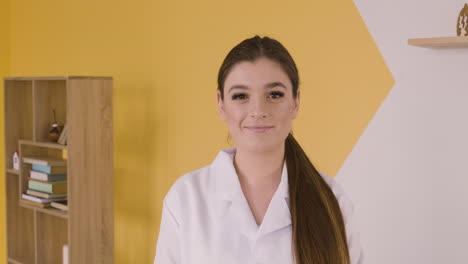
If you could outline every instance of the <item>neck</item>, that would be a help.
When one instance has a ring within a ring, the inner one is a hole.
[[[234,165],[238,175],[241,185],[250,187],[271,186],[276,186],[280,183],[284,160],[284,143],[280,147],[268,152],[250,152],[237,148],[234,160]]]

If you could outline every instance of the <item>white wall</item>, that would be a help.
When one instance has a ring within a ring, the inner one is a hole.
[[[456,36],[456,23],[459,12],[467,1],[457,0],[354,0],[359,10],[395,79],[395,85],[369,125],[336,177],[354,202],[367,264],[435,263],[468,264],[468,49],[444,50],[425,49],[407,45],[407,38],[449,36]]]

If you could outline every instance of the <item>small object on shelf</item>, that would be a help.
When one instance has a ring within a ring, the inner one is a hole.
[[[63,129],[61,133],[59,139],[58,137],[57,143],[62,144],[60,145],[65,145],[67,144],[67,140],[68,128],[67,124],[66,124]]]
[[[35,202],[28,200],[24,199],[20,199],[20,203],[25,205],[41,208],[45,208],[50,207],[50,203],[41,203]]]
[[[24,194],[22,194],[22,199],[32,201],[38,203],[49,203],[53,202],[66,200],[68,198],[59,197],[61,198],[48,198],[36,197],[32,195]]]
[[[67,194],[52,194],[36,191],[28,189],[27,191],[26,189],[26,194],[32,195],[37,197],[46,198],[67,198]]]
[[[47,173],[48,174],[52,174],[67,173],[67,166],[47,166],[36,164],[32,164],[32,170],[39,172]]]
[[[63,181],[67,179],[67,175],[64,173],[55,174],[45,173],[38,171],[31,170],[30,173],[30,177],[34,179],[45,181]]]
[[[63,124],[59,122],[58,123],[56,119],[55,108],[53,111],[54,117],[54,121],[51,126],[51,128],[49,131],[49,139],[53,142],[57,142],[61,133],[63,129]]]
[[[59,201],[55,201],[51,202],[51,206],[58,209],[65,211],[68,211],[68,201],[66,200],[61,200]]]
[[[68,245],[63,245],[62,252],[63,259],[62,260],[63,263],[61,264],[69,264],[69,260]]]
[[[46,183],[35,180],[28,179],[28,189],[35,191],[52,194],[66,194],[67,192],[67,181],[52,182]]]
[[[19,158],[18,151],[15,151],[13,155],[13,169],[15,170],[19,170],[20,165],[19,164]]]
[[[468,36],[468,4],[465,4],[465,5],[462,10],[461,10],[457,20],[457,36]]]

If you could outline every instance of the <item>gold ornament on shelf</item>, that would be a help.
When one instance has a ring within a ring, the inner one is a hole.
[[[55,108],[53,111],[54,117],[54,121],[51,126],[51,128],[49,131],[49,139],[53,142],[57,142],[62,131],[64,126],[63,125],[63,124],[59,122],[58,123],[56,119]]]
[[[457,21],[457,36],[468,36],[468,4],[465,4],[464,8],[461,11]]]

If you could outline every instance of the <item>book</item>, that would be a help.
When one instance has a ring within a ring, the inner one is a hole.
[[[52,183],[63,182],[67,182],[66,177],[64,180],[50,181],[45,180],[47,181],[36,179],[31,177],[27,177],[28,180],[32,180],[44,183]]]
[[[26,194],[22,194],[22,199],[23,199],[39,203],[48,203],[56,201],[61,201],[66,199],[68,198],[41,198]]]
[[[67,196],[67,194],[66,193],[52,194],[36,191],[28,189],[26,192],[27,194],[32,195],[37,197],[46,198],[66,198]]]
[[[41,165],[46,166],[66,166],[66,160],[48,157],[42,157],[38,156],[34,157],[30,156],[32,157],[23,157],[23,162],[25,163]]]
[[[67,173],[67,167],[65,166],[49,166],[36,164],[32,164],[32,170],[36,171],[50,174],[54,174]]]
[[[58,143],[62,145],[66,145],[67,141],[68,127],[67,123],[61,133],[57,142]]]
[[[52,174],[36,171],[31,170],[30,173],[30,177],[34,179],[45,181],[65,181],[66,179],[66,175],[65,173],[59,174]]]
[[[31,206],[41,208],[45,208],[50,207],[50,203],[39,203],[28,200],[22,199],[20,199],[20,203],[22,204]]]
[[[62,201],[51,202],[51,207],[53,207],[61,210],[68,211],[68,201],[66,200]]]
[[[29,180],[28,183],[28,188],[32,190],[37,191],[53,194],[63,193],[67,193],[67,182],[65,181],[53,182],[47,183],[41,182],[34,180]]]

